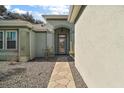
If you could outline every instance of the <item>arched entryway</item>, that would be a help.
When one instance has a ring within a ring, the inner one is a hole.
[[[70,31],[69,29],[64,27],[60,27],[60,28],[55,29],[55,53],[56,55],[67,54],[65,55],[69,54],[70,46],[70,33],[69,35]]]

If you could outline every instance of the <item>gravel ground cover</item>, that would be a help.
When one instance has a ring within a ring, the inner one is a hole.
[[[14,74],[10,76],[4,80],[4,78],[1,82],[0,80],[0,87],[3,88],[46,88],[48,84],[49,80],[51,76],[51,74],[53,70],[55,63],[56,62],[30,62],[13,65],[7,65],[10,63],[4,62],[0,62],[0,69],[2,69],[1,73],[2,72],[6,72],[9,70],[7,69],[16,68],[26,68],[26,71],[22,71],[21,73],[15,74]]]
[[[60,57],[62,56],[58,56],[54,58],[37,58],[28,62],[22,63],[20,62],[14,65],[10,65],[9,66],[10,62],[0,62],[0,88],[47,88],[48,86],[49,81],[55,65],[58,58],[62,60],[59,60],[59,62],[64,61],[68,62],[67,61],[67,60],[64,60],[64,58],[68,57],[68,60],[69,65],[75,82],[76,87],[79,88],[85,88],[87,87],[85,83],[77,70],[74,64],[74,60],[70,57],[68,56]]]

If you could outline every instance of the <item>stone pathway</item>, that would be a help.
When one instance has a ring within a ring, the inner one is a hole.
[[[48,88],[75,88],[76,87],[75,84],[71,71],[69,65],[67,61],[68,61],[67,57],[66,57],[62,56],[64,57],[59,57],[57,58],[57,62],[56,63],[53,71],[50,79],[48,84]]]

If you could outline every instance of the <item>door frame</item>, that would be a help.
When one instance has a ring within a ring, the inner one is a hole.
[[[57,44],[58,48],[57,46],[58,50],[58,54],[60,55],[64,55],[67,54],[67,34],[58,34]],[[64,47],[66,47],[64,49],[65,53],[61,53],[59,50],[60,45],[59,44],[59,39],[61,38],[65,38],[65,41],[66,43]],[[59,35],[65,35],[65,37],[59,37]]]
[[[55,31],[54,34],[54,41],[55,51],[55,55],[68,55],[69,54],[70,46],[70,29],[69,29],[65,27],[61,27],[54,30]],[[58,43],[59,37],[59,35],[66,35],[66,51],[65,49],[66,53],[64,54],[60,54],[58,50],[58,45],[59,41]],[[64,31],[64,29],[65,29],[65,30]]]

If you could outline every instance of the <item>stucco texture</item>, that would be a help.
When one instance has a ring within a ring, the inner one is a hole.
[[[76,61],[75,63],[77,68],[81,74],[88,87],[113,87],[124,87],[124,25],[123,27],[124,21],[124,6],[87,6],[76,23],[75,26],[75,37],[76,42],[75,46],[76,52]]]
[[[46,40],[46,33],[37,33],[34,35],[36,35],[35,48],[36,53],[36,57],[44,57],[45,55],[46,43],[47,43]]]
[[[21,28],[19,31],[19,61],[26,61],[30,59],[30,31],[29,33],[30,30],[26,28]]]

